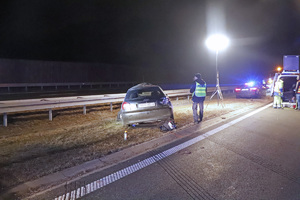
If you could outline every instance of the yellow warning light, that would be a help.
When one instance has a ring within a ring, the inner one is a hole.
[[[277,69],[278,72],[281,72],[282,68],[283,67],[278,66]]]

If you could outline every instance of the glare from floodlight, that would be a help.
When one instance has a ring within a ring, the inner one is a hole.
[[[219,51],[224,49],[228,47],[229,45],[229,39],[225,36],[220,34],[216,34],[211,36],[205,41],[206,46],[211,50],[215,51]]]
[[[219,76],[218,63],[218,55],[220,50],[223,50],[229,46],[229,39],[225,36],[220,34],[216,34],[211,36],[205,41],[206,46],[211,50],[215,51],[216,57],[216,89],[215,91],[210,98],[210,101],[216,94],[218,98],[218,106],[219,104],[219,100],[220,98],[223,102],[223,97],[222,92],[220,86]],[[223,103],[222,106],[224,107]],[[208,104],[207,105],[208,107]]]

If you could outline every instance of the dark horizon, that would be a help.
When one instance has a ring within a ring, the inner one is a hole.
[[[274,74],[275,66],[282,65],[283,55],[299,55],[300,33],[297,27],[300,17],[300,4],[297,0],[282,1],[278,0],[270,1],[266,0],[242,1],[235,0],[221,1],[202,1],[190,0],[186,1],[172,0],[135,1],[112,0],[100,1],[92,0],[83,2],[77,1],[13,1],[0,2],[0,58],[4,59],[48,61],[78,63],[97,64],[93,71],[87,72],[93,76],[98,73],[107,73],[108,81],[128,80],[137,81],[145,79],[150,82],[191,82],[194,74],[199,72],[207,82],[211,84],[215,83],[215,54],[205,47],[204,41],[210,33],[218,31],[224,32],[231,40],[231,45],[224,51],[219,53],[219,59],[220,83],[239,83],[254,78],[262,79]],[[83,71],[82,70],[62,70],[67,78],[72,73],[76,78]],[[111,70],[103,69],[103,65],[111,65]],[[100,75],[98,82],[103,79]],[[16,80],[15,76],[10,80]]]

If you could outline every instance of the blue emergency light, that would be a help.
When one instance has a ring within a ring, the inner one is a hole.
[[[256,84],[254,83],[256,82],[253,81],[245,83],[246,86],[252,87]]]

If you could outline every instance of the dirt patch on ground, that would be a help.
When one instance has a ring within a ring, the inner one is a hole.
[[[48,115],[47,111],[19,113],[9,115],[8,119],[9,123],[7,127],[0,126],[0,185],[2,191],[17,185],[64,169],[78,165],[134,145],[157,138],[170,133],[165,133],[161,132],[156,124],[127,128],[116,122],[116,118],[120,105],[116,103],[112,112],[110,112],[109,106],[98,105],[86,108],[88,111],[86,115],[82,115],[82,108],[64,109],[54,111],[53,117],[53,121],[48,121]],[[204,121],[237,110],[243,111],[263,106],[272,100],[268,97],[257,99],[237,99],[232,95],[226,95],[223,102],[224,107],[218,104],[216,99],[205,102]],[[192,111],[191,108],[192,102],[186,98],[172,101],[174,108],[174,113],[176,124],[179,129],[189,126],[193,123]],[[126,129],[128,132],[128,139],[124,142],[123,135]]]

